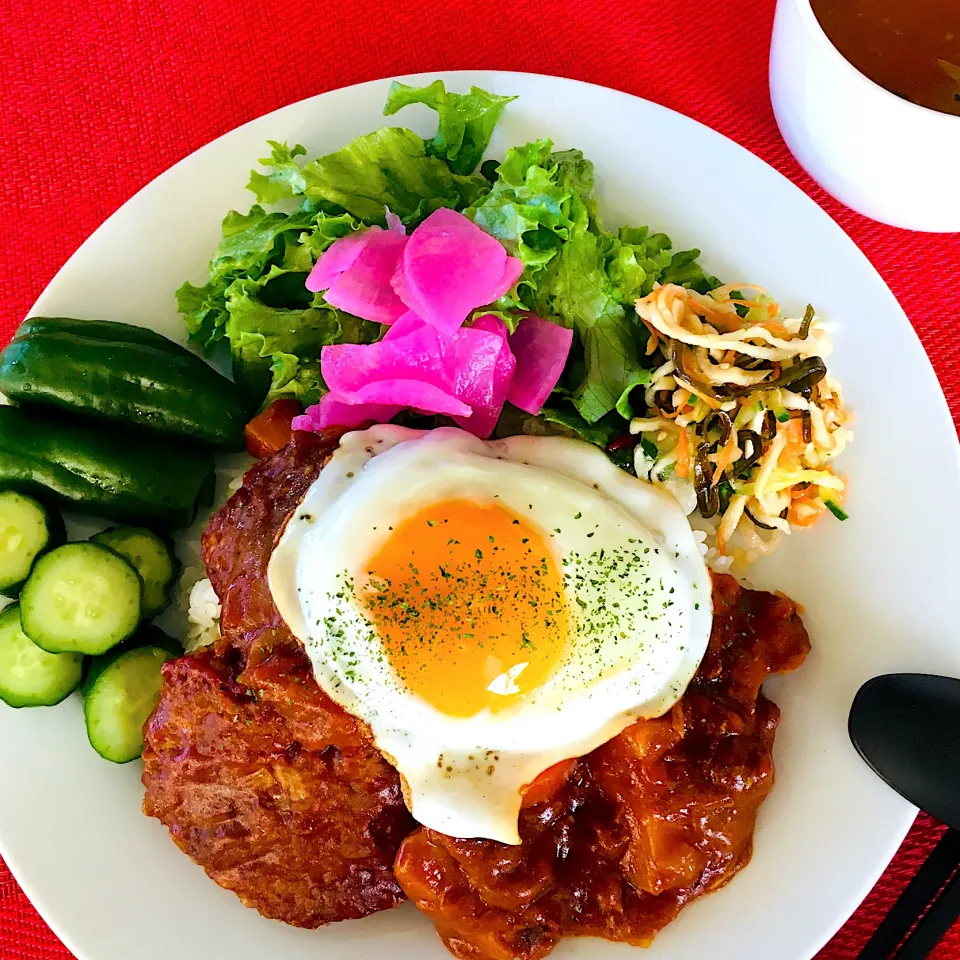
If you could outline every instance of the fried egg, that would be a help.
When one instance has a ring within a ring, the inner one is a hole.
[[[452,427],[423,432],[384,424],[347,435],[291,517],[270,561],[269,586],[282,616],[306,649],[321,689],[367,726],[380,750],[399,771],[412,815],[421,823],[451,836],[488,838],[515,845],[524,789],[552,764],[590,752],[638,719],[660,716],[679,699],[706,651],[712,620],[710,579],[689,522],[672,496],[619,470],[597,447],[567,438],[521,437],[485,442]]]

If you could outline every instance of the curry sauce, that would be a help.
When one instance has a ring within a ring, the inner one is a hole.
[[[960,116],[960,0],[811,0],[811,6],[824,31],[844,58],[869,78],[895,95],[921,106]]]

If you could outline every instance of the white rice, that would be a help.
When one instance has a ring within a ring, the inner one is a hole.
[[[188,532],[192,535],[183,543],[182,552],[189,556],[184,559],[184,568],[178,584],[176,618],[171,617],[171,626],[176,625],[175,633],[183,638],[185,651],[190,652],[214,642],[220,635],[221,605],[206,573],[201,556],[200,545],[200,534],[202,526],[198,525]],[[218,508],[242,486],[244,474],[252,462],[246,454],[237,454],[223,459],[218,465]]]
[[[230,479],[227,486],[227,497],[231,496],[235,493],[242,487],[244,478],[245,470],[239,469]]]
[[[186,608],[187,618],[187,633],[184,644],[185,650],[190,652],[212,643],[219,638],[220,630],[221,604],[208,578],[194,579],[195,571],[186,571],[180,582],[180,603]]]

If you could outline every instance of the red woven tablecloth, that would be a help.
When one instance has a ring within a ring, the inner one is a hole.
[[[222,133],[265,112],[324,90],[393,74],[460,68],[508,69],[555,74],[619,88],[684,112],[745,145],[807,190],[861,246],[899,298],[933,360],[957,422],[960,411],[960,375],[954,323],[960,312],[960,235],[928,236],[879,226],[849,212],[830,199],[803,174],[779,137],[767,97],[767,55],[775,0],[661,0],[648,4],[587,0],[489,0],[471,5],[429,0],[382,4],[369,0],[270,3],[219,0],[0,0],[0,134],[4,143],[0,173],[0,341],[6,338],[66,258],[120,204],[171,164]],[[821,954],[821,960],[852,959],[943,828],[921,816],[896,859],[865,904]],[[56,960],[70,955],[40,920],[0,860],[0,960]],[[955,928],[936,954],[938,960],[960,956],[960,929]]]

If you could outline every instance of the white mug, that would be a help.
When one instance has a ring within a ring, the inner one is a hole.
[[[844,59],[825,34],[811,8],[810,0],[778,0],[770,56],[770,88],[773,107],[782,136],[799,162],[824,189],[857,212],[890,225],[917,230],[943,232],[960,231],[960,116],[945,114],[905,101],[874,83]]]

